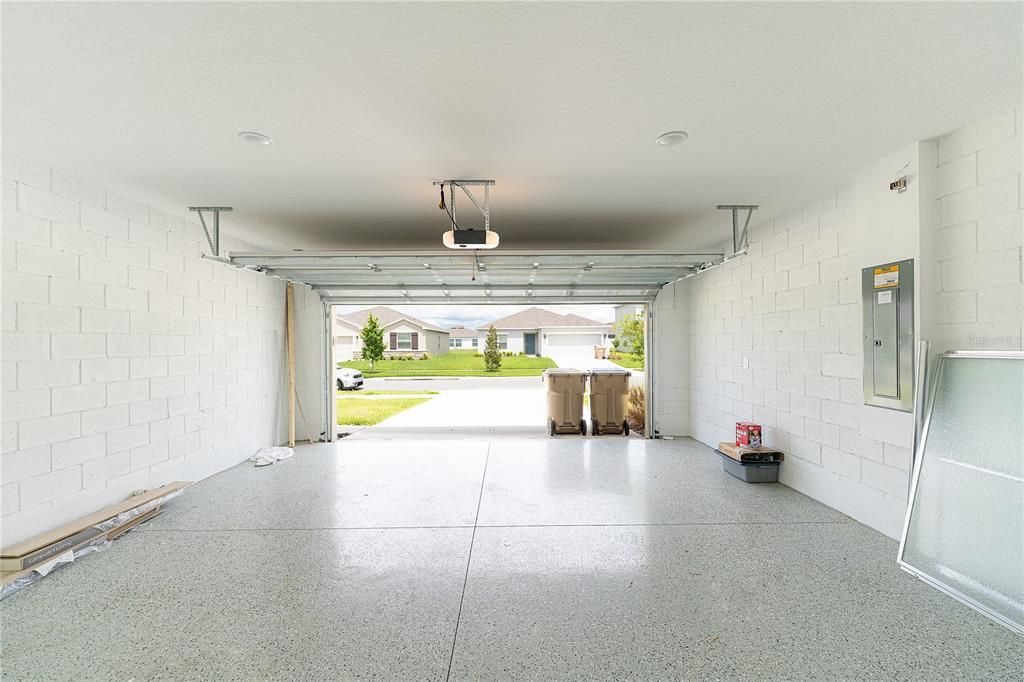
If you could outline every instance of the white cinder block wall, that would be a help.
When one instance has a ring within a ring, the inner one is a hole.
[[[946,349],[1024,350],[1021,254],[1024,226],[1022,219],[1022,147],[1024,143],[1024,109],[1024,105],[998,113],[939,139],[936,194],[938,198],[937,249],[940,288],[937,320],[939,348]]]
[[[248,458],[259,446],[280,444],[286,436],[285,282],[199,258],[207,248],[200,226],[37,164],[6,158],[3,163],[2,286],[2,450],[0,472],[3,544],[16,541],[126,497],[129,492],[179,479],[200,479]],[[304,287],[295,288],[301,306],[297,329],[321,329],[319,299]],[[322,363],[317,336],[299,353],[301,384],[315,381]],[[322,405],[317,387],[303,393],[306,414],[320,433]],[[226,251],[243,246],[227,235],[221,241]]]
[[[910,414],[863,406],[862,366],[861,267],[914,257],[917,277],[917,336],[931,339],[934,349],[1021,349],[1021,160],[1022,106],[1004,111],[939,139],[909,146],[860,171],[843,184],[785,213],[755,225],[748,254],[726,265],[667,287],[656,300],[657,406],[658,428],[661,435],[689,435],[710,446],[731,438],[735,421],[749,419],[765,425],[766,441],[787,451],[781,481],[891,536],[899,535],[905,508],[913,430]],[[899,172],[910,175],[910,189],[904,194],[889,193],[887,185]]]

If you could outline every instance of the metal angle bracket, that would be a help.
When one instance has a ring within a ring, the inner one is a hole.
[[[219,257],[220,232],[219,217],[221,211],[232,211],[233,207],[189,206],[188,211],[197,212],[213,256]],[[203,212],[210,211],[213,217],[212,226],[212,234],[206,223]]]
[[[489,189],[495,184],[495,180],[480,180],[447,179],[433,181],[433,186],[448,185],[452,187],[459,187],[484,217],[484,229],[489,231],[490,221],[490,202]],[[481,186],[484,188],[483,204],[481,204],[476,197],[468,188]],[[453,229],[458,229],[455,223],[455,191],[450,192],[451,213],[453,222]]]
[[[759,205],[718,205],[716,209],[723,210],[730,210],[732,215],[732,224],[733,252],[734,254],[746,249],[749,244],[749,237],[748,233],[749,225],[753,212],[759,208]],[[739,220],[739,212],[745,210],[747,212],[743,228],[741,233],[738,226]]]

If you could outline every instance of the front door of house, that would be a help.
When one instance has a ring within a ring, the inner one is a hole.
[[[526,333],[524,336],[524,351],[526,355],[537,355],[536,344],[536,333]]]

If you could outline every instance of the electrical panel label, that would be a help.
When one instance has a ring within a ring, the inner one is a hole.
[[[886,290],[888,291],[879,291],[877,294],[877,304],[891,304],[892,300],[892,291]]]
[[[890,265],[886,266],[873,268],[874,282],[874,288],[879,289],[894,288],[899,286],[899,265]],[[883,302],[879,299],[879,303]],[[890,302],[887,299],[886,303]]]

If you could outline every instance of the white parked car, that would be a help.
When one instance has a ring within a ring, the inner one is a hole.
[[[336,370],[336,383],[338,390],[354,390],[362,388],[363,384],[363,374],[358,370],[343,367]]]

